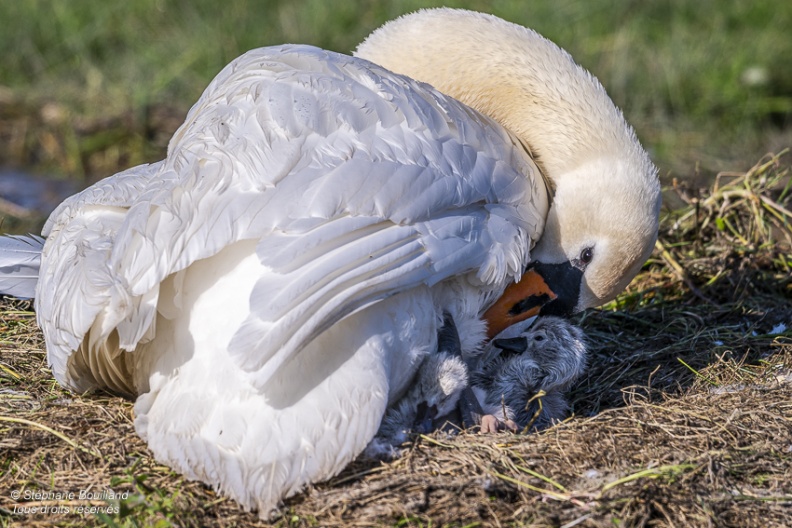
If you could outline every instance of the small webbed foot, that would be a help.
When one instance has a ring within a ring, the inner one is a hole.
[[[471,388],[465,388],[460,396],[460,400],[458,405],[463,429],[468,429],[480,425],[482,419],[485,414],[479,402]]]
[[[517,433],[519,430],[517,423],[510,419],[500,421],[496,416],[488,414],[483,416],[481,419],[480,428],[480,433],[495,433],[507,430],[513,433]]]
[[[434,429],[434,421],[438,414],[438,410],[436,405],[429,406],[425,401],[418,404],[416,420],[412,428],[419,434],[430,434]]]
[[[443,325],[438,331],[438,336],[437,345],[438,353],[446,352],[453,356],[462,358],[461,343],[454,319],[449,312],[444,311],[444,316]]]

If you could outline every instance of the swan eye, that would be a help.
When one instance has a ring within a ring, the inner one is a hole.
[[[534,336],[534,341],[539,342],[543,341],[545,338],[542,334]]]
[[[581,253],[579,258],[580,262],[584,264],[588,264],[592,261],[593,257],[593,249],[590,247],[586,247],[588,248],[583,249]]]

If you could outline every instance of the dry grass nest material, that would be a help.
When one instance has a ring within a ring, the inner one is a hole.
[[[667,190],[667,206],[656,251],[630,289],[608,307],[583,314],[579,320],[591,342],[591,370],[570,396],[574,414],[569,420],[539,434],[460,435],[451,439],[440,434],[415,437],[406,457],[391,463],[356,462],[335,478],[286,501],[278,526],[719,526],[786,526],[792,516],[792,269],[792,187],[788,165],[776,156],[767,158],[746,174],[721,174],[712,189],[698,190],[676,185]],[[188,481],[155,462],[133,429],[132,403],[104,394],[74,395],[57,386],[48,370],[41,338],[28,303],[6,300],[2,307],[0,371],[0,524],[83,526],[204,525],[235,526],[265,524],[201,484]],[[52,492],[130,492],[122,499],[12,500],[12,491]],[[14,508],[48,505],[68,506],[65,514],[14,514]],[[112,514],[76,514],[77,506],[114,506]]]

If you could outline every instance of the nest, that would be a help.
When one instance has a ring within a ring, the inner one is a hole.
[[[276,526],[302,526],[750,526],[787,526],[792,512],[792,238],[792,180],[779,155],[763,160],[747,173],[719,175],[711,189],[691,189],[676,183],[666,190],[666,205],[656,250],[630,288],[613,303],[578,317],[591,342],[590,373],[570,392],[573,414],[568,420],[542,432],[528,435],[423,435],[414,437],[405,457],[390,463],[357,461],[338,476],[287,500]],[[30,304],[5,300],[0,327],[0,520],[26,525],[195,526],[265,526],[261,520],[201,484],[187,480],[155,462],[132,428],[132,403],[106,394],[75,395],[59,387],[51,377]],[[99,491],[86,499],[52,496],[53,492]],[[51,507],[46,513],[19,512],[20,507]],[[13,500],[12,492],[27,492],[32,500]],[[100,495],[108,489],[118,497]]]

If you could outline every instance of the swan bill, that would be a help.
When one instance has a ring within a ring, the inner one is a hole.
[[[582,270],[567,261],[557,264],[532,263],[519,281],[508,286],[501,297],[482,316],[487,323],[487,339],[491,339],[510,326],[537,315],[553,315],[567,317],[576,311],[583,274]]]
[[[487,339],[491,339],[510,326],[539,314],[544,305],[556,299],[557,296],[546,282],[543,276],[534,269],[528,269],[519,282],[513,283],[506,288],[502,296],[485,312],[483,317],[487,324]]]

